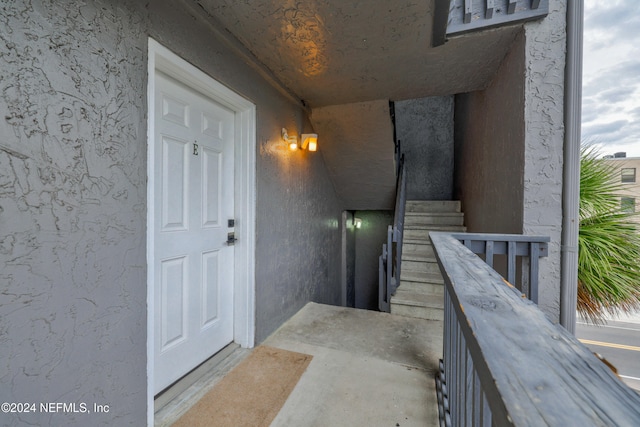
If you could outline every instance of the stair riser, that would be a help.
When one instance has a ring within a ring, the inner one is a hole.
[[[421,215],[409,215],[405,216],[405,227],[409,227],[415,225],[448,225],[459,226],[463,225],[464,219],[463,214],[454,215],[440,216],[431,216],[427,214]]]
[[[412,306],[391,303],[391,314],[401,315],[401,316],[418,318],[430,320],[443,320],[444,316],[444,309],[431,308]]]
[[[401,272],[401,281],[407,281],[425,283],[434,283],[439,284],[444,283],[441,274],[434,274],[432,275],[424,273],[418,272]]]
[[[407,212],[460,212],[461,208],[459,201],[407,201],[405,207]]]
[[[430,242],[429,237],[429,232],[433,231],[452,232],[464,232],[467,228],[460,226],[433,226],[428,229],[416,228],[405,228],[403,234],[403,240],[409,242],[407,243],[412,243],[412,241],[417,241]]]
[[[403,259],[414,260],[435,259],[435,254],[432,246],[427,244],[421,245],[412,244],[408,243],[403,243],[402,254]]]
[[[413,282],[405,281],[401,281],[399,289],[403,289],[412,292],[417,292],[426,294],[439,295],[444,295],[444,284],[429,283]]]
[[[427,262],[411,261],[403,260],[401,266],[401,274],[408,273],[424,273],[435,274],[440,273],[439,265],[435,262]]]

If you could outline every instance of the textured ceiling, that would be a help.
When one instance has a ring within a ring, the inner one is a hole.
[[[310,107],[312,124],[319,137],[319,146],[336,190],[348,210],[393,209],[395,186],[393,128],[390,118],[388,99],[394,101],[432,96],[448,95],[482,89],[490,82],[520,28],[516,26],[484,31],[457,37],[436,48],[431,47],[434,0],[183,0],[207,14],[214,28],[234,36],[226,39],[241,45],[240,51],[252,53],[247,57],[265,78],[278,81],[282,92]]]
[[[312,108],[324,106],[383,99],[399,100],[465,92],[483,88],[489,82],[507,51],[519,27],[509,27],[458,37],[437,48],[431,47],[434,0],[196,0],[198,4],[232,34],[290,90]]]

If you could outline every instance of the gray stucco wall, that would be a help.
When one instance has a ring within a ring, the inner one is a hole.
[[[393,223],[393,211],[356,211],[355,216],[363,220],[361,228],[355,230],[355,308],[374,310],[378,310],[378,290],[379,274],[378,269],[379,257],[382,252],[382,245],[386,243],[388,226]]]
[[[489,86],[485,90],[456,96],[455,109],[455,172],[455,198],[461,200],[468,232],[522,233],[524,150],[524,71],[525,46],[524,35],[520,32]]]
[[[456,135],[455,196],[461,200],[468,232],[519,233],[550,236],[549,256],[541,261],[539,306],[552,320],[557,321],[559,314],[560,280],[560,246],[562,222],[562,200],[564,55],[566,40],[565,29],[566,1],[550,1],[550,14],[545,20],[525,24],[523,32],[519,34],[490,85],[482,91],[456,96]]]
[[[526,72],[525,85],[525,154],[523,210],[523,232],[527,234],[549,235],[551,239],[549,247],[549,257],[540,265],[540,294],[539,307],[554,321],[558,321],[560,309],[560,273],[561,269],[560,254],[563,212],[562,208],[563,176],[565,62],[566,40],[566,0],[550,1],[550,12],[547,18],[538,22],[532,22],[525,25],[526,45],[525,68]]]
[[[454,157],[454,96],[445,96],[396,101],[395,106],[396,137],[401,143],[401,149],[404,154],[407,173],[407,196],[409,200],[451,200],[453,191]]]
[[[287,152],[279,139],[282,126],[297,134],[311,129],[304,112],[273,88],[211,32],[206,24],[184,12],[176,2],[110,0],[83,3],[38,0],[3,3],[0,19],[0,185],[0,349],[0,402],[81,402],[110,405],[108,415],[75,413],[0,415],[1,425],[146,425],[146,331],[146,115],[147,35],[257,104],[256,339],[259,343],[308,300],[329,303],[340,303],[340,208],[320,155]]]

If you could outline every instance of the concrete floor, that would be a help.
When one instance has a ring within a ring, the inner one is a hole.
[[[293,426],[438,426],[438,417],[435,384],[435,374],[442,351],[442,322],[402,317],[383,313],[309,303],[263,343],[270,346],[313,355],[313,360],[271,426]]]
[[[309,303],[268,338],[263,344],[283,349],[313,355],[312,361],[273,422],[271,427],[288,426],[350,426],[428,427],[438,425],[438,417],[435,384],[435,375],[442,352],[442,322],[403,317],[385,313]],[[237,349],[209,373],[205,375],[192,387],[156,414],[156,426],[169,425],[190,407],[226,373],[247,356],[249,350]]]

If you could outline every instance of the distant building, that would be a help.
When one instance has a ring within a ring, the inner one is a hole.
[[[605,161],[616,169],[618,176],[623,188],[620,203],[621,209],[626,212],[640,212],[640,182],[638,176],[638,172],[640,169],[640,157],[627,157],[625,152],[616,153],[612,156],[605,156]],[[640,217],[636,220],[640,221]]]

